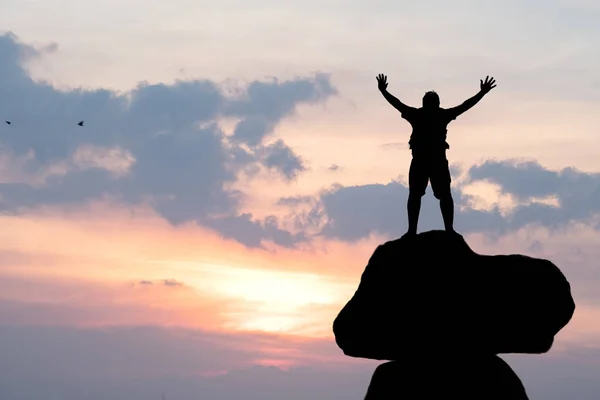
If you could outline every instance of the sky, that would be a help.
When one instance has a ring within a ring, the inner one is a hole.
[[[405,233],[410,126],[379,94],[375,78],[380,72],[388,75],[389,91],[411,106],[419,106],[424,91],[437,90],[443,107],[455,106],[479,91],[479,80],[492,75],[498,84],[478,105],[448,126],[457,229],[480,254],[521,254],[553,260],[569,279],[578,308],[571,323],[558,334],[553,348],[547,355],[503,355],[521,377],[532,400],[597,399],[600,393],[600,266],[600,181],[599,134],[600,4],[585,0],[487,1],[292,1],[84,0],[5,0],[0,3],[0,119],[13,122],[0,125],[0,398],[6,400],[201,399],[205,400],[362,399],[377,362],[345,358],[333,341],[331,325],[338,311],[353,294],[368,259],[377,245]],[[429,187],[423,202],[420,230],[442,229],[441,214]]]

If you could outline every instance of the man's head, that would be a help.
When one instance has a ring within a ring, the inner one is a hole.
[[[428,109],[430,109],[439,108],[440,104],[440,100],[438,94],[434,91],[428,91],[424,96],[422,101],[423,103],[423,108]]]

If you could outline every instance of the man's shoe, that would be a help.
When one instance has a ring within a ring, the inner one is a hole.
[[[453,236],[463,236],[461,235],[456,231],[453,229],[449,229],[451,230],[446,230],[447,233]]]
[[[416,237],[417,235],[417,233],[413,231],[408,231],[400,238],[407,238]]]

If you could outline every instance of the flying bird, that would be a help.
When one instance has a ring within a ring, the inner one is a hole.
[[[11,125],[11,122],[10,121],[6,121],[5,120],[6,124]]]
[[[84,125],[84,121],[80,121],[78,124],[79,126],[83,126]]]

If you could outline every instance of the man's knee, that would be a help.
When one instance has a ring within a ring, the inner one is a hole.
[[[418,199],[422,198],[425,194],[426,192],[426,188],[424,189],[418,188],[409,188],[409,200],[414,199]]]
[[[449,187],[441,190],[439,189],[433,191],[434,197],[439,200],[443,202],[446,201],[453,201],[450,188]]]

